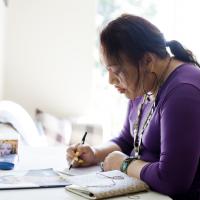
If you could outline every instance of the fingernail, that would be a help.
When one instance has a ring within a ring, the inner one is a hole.
[[[78,161],[78,157],[74,157],[74,160],[77,161]]]
[[[85,162],[81,159],[80,159],[77,161],[81,164]]]

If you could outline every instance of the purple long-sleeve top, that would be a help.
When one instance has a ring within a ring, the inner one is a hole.
[[[149,162],[149,164],[145,165],[141,171],[140,178],[144,181],[154,190],[168,195],[173,197],[178,196],[184,196],[200,190],[200,118],[200,69],[190,64],[183,64],[173,71],[159,90],[156,102],[156,108],[149,124],[143,134],[140,154],[142,160]],[[143,98],[138,98],[133,101],[129,101],[128,111],[124,126],[118,137],[114,138],[112,141],[119,145],[122,151],[130,156],[133,151],[133,124],[137,117],[137,112],[138,106],[141,102]],[[148,102],[144,106],[141,123],[141,128],[149,112],[152,102]]]

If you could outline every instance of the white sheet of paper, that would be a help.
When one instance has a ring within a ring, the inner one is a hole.
[[[75,168],[71,168],[70,170],[67,168],[66,168],[63,170],[58,170],[58,172],[66,175],[73,176],[78,175],[82,175],[91,173],[101,171],[101,170],[100,166],[91,166],[89,167]]]

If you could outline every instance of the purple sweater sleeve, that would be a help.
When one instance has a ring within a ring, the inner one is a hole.
[[[122,152],[128,155],[130,155],[130,154],[133,149],[133,139],[130,133],[130,132],[129,115],[132,108],[132,103],[133,102],[129,101],[127,113],[125,121],[123,128],[120,133],[119,136],[116,137],[111,140],[111,141],[115,143],[121,148]]]
[[[151,188],[157,191],[168,195],[172,195],[186,192],[190,188],[196,172],[198,165],[200,154],[200,92],[198,88],[189,84],[182,84],[173,89],[167,96],[164,101],[160,109],[160,125],[161,133],[160,137],[161,147],[160,158],[158,162],[154,162],[146,165],[142,170],[140,176],[142,180],[149,184]]]

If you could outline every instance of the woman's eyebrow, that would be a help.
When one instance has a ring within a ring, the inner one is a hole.
[[[107,67],[117,67],[119,65],[115,64],[108,64]]]
[[[111,69],[117,65],[106,65],[106,69],[109,69],[107,70]]]

